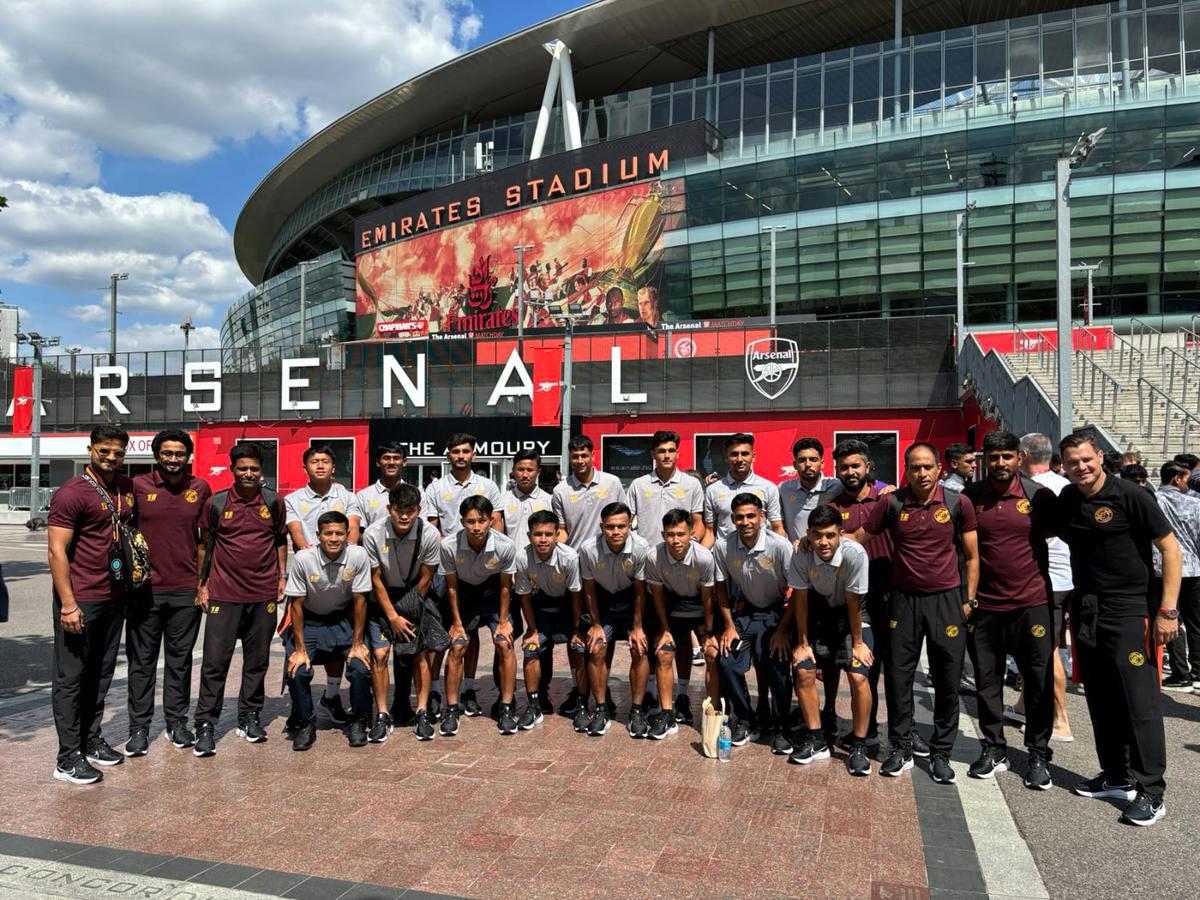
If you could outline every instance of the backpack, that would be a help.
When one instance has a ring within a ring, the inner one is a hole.
[[[1024,497],[1031,502],[1036,494],[1043,486],[1022,472],[1019,476]],[[973,505],[977,505],[981,502],[985,481],[976,481],[968,484],[964,489],[962,493],[966,495]]]
[[[225,489],[214,494],[211,501],[210,516],[205,544],[205,557],[199,579],[201,583],[206,582],[210,572],[220,519],[228,500],[230,489]],[[281,513],[279,506],[279,495],[274,491],[264,486],[260,490],[263,501],[270,512],[273,528],[278,531]]]

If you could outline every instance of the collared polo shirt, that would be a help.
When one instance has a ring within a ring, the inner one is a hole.
[[[372,568],[379,568],[385,585],[392,587],[405,587],[408,574],[412,569],[414,578],[419,577],[420,565],[428,565],[436,569],[440,562],[440,537],[436,528],[426,521],[422,527],[420,546],[416,542],[417,526],[415,522],[404,537],[398,537],[390,516],[376,522],[367,528],[363,537],[363,545]],[[412,565],[414,552],[418,554],[417,566],[414,571]]]
[[[792,545],[788,540],[771,530],[764,524],[754,545],[747,548],[736,530],[714,545],[715,581],[730,581],[740,589],[742,597],[753,606],[762,609],[772,608],[782,603],[788,589],[787,572],[792,556]]]
[[[443,575],[453,575],[464,583],[478,585],[499,574],[515,574],[517,550],[514,543],[506,536],[489,528],[484,547],[478,553],[469,546],[467,533],[463,530],[443,538],[441,543],[439,572]]]
[[[378,480],[354,494],[356,504],[361,520],[361,526],[364,530],[371,525],[388,515],[387,509],[389,501],[390,489],[383,484],[381,480]],[[402,478],[397,484],[404,483]]]
[[[584,485],[573,472],[555,486],[552,497],[552,507],[567,531],[569,545],[580,553],[600,532],[601,510],[610,503],[625,501],[624,489],[620,479],[613,475],[596,469],[590,484]]]
[[[505,525],[505,533],[516,545],[519,552],[529,545],[529,529],[528,518],[535,512],[552,510],[552,495],[536,485],[531,493],[525,494],[514,486],[502,494],[499,507],[503,514]]]
[[[532,544],[528,544],[517,553],[514,586],[515,593],[519,595],[531,595],[536,592],[549,597],[560,598],[571,592],[582,590],[579,555],[565,543],[556,543],[548,559],[541,560]]]
[[[444,537],[453,536],[462,530],[460,505],[469,496],[485,496],[491,503],[494,510],[499,510],[501,497],[499,489],[491,479],[472,471],[469,478],[460,483],[450,472],[438,478],[427,486],[424,493],[421,514],[428,519],[437,518],[439,530]]]
[[[891,531],[894,549],[891,560],[892,589],[908,593],[935,593],[953,590],[962,586],[954,518],[946,505],[944,488],[938,483],[925,504],[919,504],[907,486],[896,493],[902,505],[895,523],[889,521],[890,500],[877,503],[864,527],[871,535]],[[959,534],[977,530],[976,512],[970,502],[959,500]]]
[[[849,538],[842,538],[829,561],[821,560],[813,549],[796,551],[793,555],[788,570],[788,584],[793,588],[812,592],[820,596],[829,607],[842,608],[846,606],[846,593],[851,592],[863,597],[868,591],[868,556],[865,548]]]
[[[134,493],[138,512],[138,526],[150,548],[151,581],[153,589],[160,592],[195,591],[197,583],[197,544],[201,534],[207,532],[208,523],[201,518],[205,503],[213,491],[205,481],[193,475],[185,475],[177,487],[168,486],[157,467],[150,472],[133,478]]]
[[[877,504],[889,502],[886,495],[880,493],[880,488],[873,484],[868,487],[868,493],[860,499],[843,490],[827,502],[841,513],[842,522],[841,529],[844,534],[852,535],[865,526]],[[889,560],[892,550],[892,542],[890,533],[886,531],[876,536],[866,546],[868,557],[872,562]]]
[[[287,597],[301,599],[305,611],[321,616],[329,616],[350,610],[354,594],[368,595],[372,588],[369,560],[365,549],[360,546],[347,544],[336,558],[330,558],[319,545],[302,549],[293,556],[288,567],[288,580],[285,591]]]
[[[48,525],[72,529],[73,535],[67,551],[72,592],[77,603],[106,601],[123,594],[115,589],[108,573],[109,549],[113,543],[112,513],[109,500],[105,500],[85,477],[76,476],[67,480],[52,496],[47,519]],[[130,478],[117,474],[110,487],[101,481],[100,485],[108,492],[111,502],[117,504],[121,521],[127,523],[133,520],[136,508],[134,486]]]
[[[736,532],[731,517],[731,502],[738,493],[752,493],[763,501],[765,516],[768,524],[782,520],[779,491],[776,485],[752,471],[743,482],[736,481],[728,474],[718,481],[708,485],[705,492],[704,519],[706,524],[714,528],[718,539]]]
[[[638,535],[631,531],[620,551],[613,552],[603,534],[598,534],[579,551],[581,579],[592,581],[609,593],[618,593],[630,587],[636,581],[646,581],[646,560],[651,551],[649,545]]]
[[[328,492],[324,495],[319,495],[311,487],[306,486],[291,493],[285,498],[286,524],[297,522],[301,524],[304,537],[308,544],[313,545],[317,543],[317,522],[322,514],[333,511],[340,512],[349,517],[362,517],[354,495],[339,483],[333,482]]]
[[[207,585],[210,598],[223,602],[246,603],[276,600],[280,573],[278,562],[278,547],[286,546],[287,535],[282,508],[275,511],[280,524],[276,527],[270,510],[259,492],[249,499],[242,498],[235,489],[229,489],[219,521]],[[202,513],[202,521],[210,522],[213,497],[209,497]],[[282,507],[284,502],[276,497],[276,503]]]
[[[977,597],[982,607],[995,610],[1021,609],[1045,604],[1050,601],[1052,589],[1049,577],[1048,549],[1045,540],[1047,528],[1053,517],[1055,496],[1048,488],[1039,488],[1033,498],[1026,497],[1020,477],[1014,477],[1003,494],[998,494],[988,480],[983,483],[979,499],[975,506],[980,567]],[[963,502],[971,502],[965,492]]]
[[[634,479],[627,492],[627,502],[636,517],[636,530],[652,547],[661,540],[663,515],[674,509],[681,509],[690,516],[704,511],[704,491],[700,481],[677,468],[665,482],[653,471]]]
[[[835,477],[823,476],[812,490],[806,488],[799,477],[782,482],[779,486],[780,502],[785,529],[789,538],[794,541],[806,535],[809,514],[819,505],[823,494],[827,494],[829,499],[842,492],[842,483]]]
[[[693,539],[689,544],[683,558],[678,561],[673,557],[665,542],[659,542],[648,558],[645,571],[647,583],[661,586],[677,597],[699,597],[701,587],[710,587],[714,586],[716,564],[712,553]]]

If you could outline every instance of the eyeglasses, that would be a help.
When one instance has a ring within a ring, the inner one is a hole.
[[[92,451],[97,455],[103,457],[123,458],[127,455],[125,450],[116,450],[99,448]]]

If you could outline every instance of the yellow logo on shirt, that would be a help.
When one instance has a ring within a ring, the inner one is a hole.
[[[226,510],[223,515],[223,518],[227,520],[233,518],[233,510]]]
[[[850,515],[848,511],[841,512],[841,516],[843,520],[844,521],[849,519]]]
[[[371,508],[377,508],[378,506],[379,501],[375,500],[370,500],[369,504]]]
[[[899,521],[903,522],[907,522],[910,518],[910,514],[906,512],[901,512],[899,516]]]
[[[1046,632],[1046,628],[1040,624],[1035,624],[1031,629],[1031,634],[1036,638],[1041,638],[1045,636]]]
[[[208,615],[216,615],[219,611],[219,605],[210,603],[208,610]]]
[[[495,554],[486,558],[484,564],[487,569],[491,570],[499,567],[500,563],[498,558]]]
[[[465,557],[461,555],[456,555],[455,558],[456,563],[460,564],[464,562],[465,561]]]
[[[131,493],[127,493],[125,496],[125,503],[129,505],[134,505],[134,495]]]
[[[533,511],[536,512],[545,511],[545,505],[539,502],[533,505]]]
[[[953,638],[958,636],[960,630],[958,626],[950,625],[945,627],[945,633],[948,637]]]
[[[816,569],[809,570],[809,575],[810,579],[816,579],[818,573]]]
[[[1027,499],[1022,499],[1017,502],[1016,506],[1017,512],[1023,515],[1029,515],[1031,508],[1031,502]]]
[[[481,487],[477,487],[474,492],[474,496],[480,496],[484,494],[484,489]]]
[[[601,499],[606,499],[608,495],[608,489],[605,487],[597,487],[597,496]]]
[[[197,491],[194,489],[188,489],[184,494],[184,498],[187,503],[193,503],[197,502],[199,496]]]
[[[671,495],[677,499],[683,499],[685,493],[684,489],[680,487],[676,487],[671,490]]]
[[[350,582],[355,578],[356,571],[353,567],[345,567],[342,577],[342,582]]]
[[[645,496],[648,498],[653,498],[654,494],[652,487],[645,490]]]
[[[261,518],[266,519],[270,518],[271,514],[269,509],[266,505],[262,505],[259,509],[259,514]]]
[[[561,582],[565,581],[565,577],[562,573],[556,572],[551,572],[551,580],[557,582]]]
[[[896,629],[898,626],[898,620],[894,619],[891,619],[889,625],[890,629]]]
[[[303,515],[307,513],[312,509],[308,504],[302,503],[300,506],[300,511]]]
[[[628,574],[632,572],[634,567],[634,563],[632,559],[624,559],[622,563],[623,570]]]
[[[772,569],[773,565],[773,560],[768,556],[764,554],[763,556],[759,557],[758,564],[764,570],[768,571]]]
[[[1100,524],[1106,524],[1112,521],[1114,517],[1114,513],[1111,508],[1102,506],[1097,508],[1094,513],[1094,520]]]
[[[313,574],[309,576],[310,582],[315,584],[319,582],[320,578],[320,574]]]
[[[344,511],[345,505],[341,501],[337,501],[332,504],[331,509],[334,511]]]
[[[157,493],[148,493],[145,497],[147,502],[155,502],[157,495]]]
[[[934,513],[933,517],[935,521],[940,524],[945,524],[951,522],[951,515],[948,509],[944,507],[939,507]]]
[[[266,612],[269,614],[274,614],[276,610],[276,603],[273,601],[267,603],[266,608]]]
[[[442,494],[443,499],[448,500],[452,500],[452,492],[447,491]]]
[[[742,560],[738,559],[735,559],[731,561],[732,568],[740,568],[742,565]]]
[[[1135,650],[1128,655],[1128,659],[1131,665],[1138,667],[1144,666],[1145,661],[1145,657],[1143,653]]]

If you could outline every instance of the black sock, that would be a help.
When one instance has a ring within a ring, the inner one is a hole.
[[[539,696],[539,691],[527,692],[527,696],[530,703],[536,704],[538,700]]]

